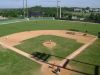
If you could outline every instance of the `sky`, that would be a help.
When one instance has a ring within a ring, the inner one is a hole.
[[[87,7],[96,8],[100,8],[100,0],[58,0],[60,1],[59,4],[64,7]],[[37,6],[42,5],[40,6],[47,7],[56,7],[57,5],[57,0],[28,0],[28,7]],[[0,0],[0,8],[22,8],[23,6],[23,0]]]

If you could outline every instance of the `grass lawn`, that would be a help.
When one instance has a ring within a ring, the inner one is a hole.
[[[5,49],[0,46],[0,75],[41,75],[40,70],[41,65],[40,67],[40,65],[24,57],[11,51],[7,49]]]
[[[43,52],[55,55],[65,57],[77,49],[81,46],[82,46],[82,44],[77,42],[74,40],[61,37],[48,35],[42,35],[44,36],[39,36],[35,38],[32,38],[22,42],[22,44],[15,46],[18,48],[25,51],[26,52],[30,53],[30,54],[34,52]],[[52,49],[50,49],[44,46],[43,45],[42,43],[46,41],[49,41],[50,40],[54,41],[57,45]]]
[[[90,47],[89,47],[85,51],[78,55],[75,59],[75,60],[83,61],[83,62],[91,63],[91,64],[100,65],[100,39],[97,40],[94,44],[91,45]],[[94,71],[94,66],[86,65],[86,64],[75,63],[75,62],[72,62],[70,63],[73,66],[73,68],[75,68],[76,69],[77,68],[78,70],[93,74]],[[100,72],[100,68],[99,68],[99,72]],[[100,74],[100,73],[99,74]]]
[[[75,30],[79,30],[79,31],[83,32],[87,30],[88,30],[88,33],[92,34],[97,35],[98,32],[100,32],[100,24],[85,23],[77,22],[62,21],[53,20],[49,20],[47,21],[28,21],[16,23],[9,24],[3,25],[0,26],[0,36],[6,35],[18,32],[26,31],[31,30],[45,30],[43,29],[49,30],[47,29],[52,30],[56,30],[60,29],[61,30],[68,30],[69,29],[70,30],[74,29]]]
[[[95,35],[97,35],[98,32],[100,32],[100,24],[85,23],[77,22],[64,21],[50,20],[46,21],[48,20],[44,21],[30,21],[15,23],[3,25],[0,25],[0,36],[2,36],[18,32],[26,31],[31,30],[59,30],[57,29],[62,30],[69,30],[67,29],[72,30],[77,30],[81,32],[83,32],[87,30],[88,30],[88,33]],[[31,75],[30,72],[34,75],[33,71],[34,69],[34,67],[28,64],[30,64],[34,65],[34,63],[19,55],[18,57],[17,54],[12,52],[7,51],[7,50],[2,48],[0,52],[0,75],[27,75],[26,71],[30,75]],[[98,39],[94,44],[89,47],[83,52],[78,56],[74,59],[79,60],[85,62],[96,64],[100,65],[100,39]],[[49,52],[51,53],[51,51],[46,48],[45,48],[41,45],[37,45],[41,42],[41,38],[39,41],[38,39],[40,38],[36,38],[32,39],[28,39],[31,40],[32,40],[31,42],[29,42],[27,40],[25,41],[20,45],[17,47],[19,48],[26,51],[30,53],[38,50],[38,51]],[[65,45],[66,41],[65,40],[62,44],[61,40],[56,41],[55,38],[52,38],[62,46],[57,47],[59,48],[53,48],[56,49],[52,51],[56,51],[53,53],[59,53],[55,55],[59,55],[64,56],[68,54],[74,50],[75,50],[74,48],[77,48],[79,45],[76,47],[76,45],[75,44],[71,45],[67,44],[68,45]],[[92,73],[93,71],[93,67],[91,67],[85,66],[85,67],[81,64],[72,62],[71,64],[76,68],[83,71],[87,71],[88,73]],[[27,66],[31,67],[33,70],[32,70],[28,68],[27,70]],[[37,42],[33,42],[32,41],[34,41],[34,40],[35,39],[35,40]],[[63,45],[65,49],[62,49]],[[17,60],[21,59],[21,61],[19,61]],[[22,71],[20,71],[21,69],[22,68]],[[22,64],[19,64],[20,62]],[[15,72],[19,71],[18,72],[18,73]],[[26,65],[25,67],[24,64]],[[67,52],[66,50],[67,48]],[[18,61],[19,63],[17,63]],[[3,64],[4,62],[4,66]],[[23,69],[23,65],[24,67]],[[70,47],[71,46],[73,47]],[[64,51],[61,51],[62,50]],[[25,62],[26,61],[28,62]],[[2,68],[3,67],[5,68]],[[22,72],[23,71],[25,72]]]
[[[99,38],[96,42],[89,47],[83,52],[78,56],[74,59],[80,60],[84,62],[93,63],[91,64],[96,64],[100,65],[100,40]]]

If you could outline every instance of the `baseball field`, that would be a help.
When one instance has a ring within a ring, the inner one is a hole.
[[[34,58],[31,58],[31,54],[36,52],[45,53],[51,55],[50,57],[46,59],[46,62],[49,62],[55,65],[60,65],[61,67],[66,60],[66,59],[75,60],[92,64],[96,65],[100,65],[100,40],[98,37],[97,39],[98,33],[99,31],[100,33],[100,24],[93,23],[69,21],[53,20],[46,20],[32,21],[34,20],[26,21],[24,21],[20,22],[12,23],[0,24],[0,75],[54,75],[56,74],[51,72],[52,69],[47,67],[49,66],[49,65],[42,61],[38,59],[38,60],[33,57]],[[94,67],[89,65],[89,66],[80,63],[74,62],[70,62],[66,67],[91,74],[92,75],[94,74]],[[61,69],[61,73],[58,75],[82,75],[84,74],[74,72],[69,70],[65,70]],[[58,58],[61,57],[63,58]]]

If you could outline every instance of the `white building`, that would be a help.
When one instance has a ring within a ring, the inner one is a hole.
[[[8,19],[8,18],[1,16],[0,15],[0,20]]]

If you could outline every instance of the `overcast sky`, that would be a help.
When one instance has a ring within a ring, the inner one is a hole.
[[[94,8],[96,8],[94,7],[99,8],[100,8],[100,0],[59,0],[62,2],[60,3],[62,6],[73,7],[88,7],[86,6]],[[18,8],[23,7],[23,0],[0,0],[0,8]],[[38,5],[47,6],[53,7],[57,5],[57,0],[28,0],[28,6],[30,7]]]

